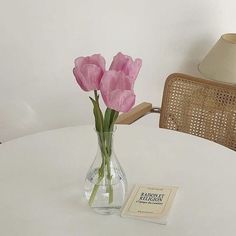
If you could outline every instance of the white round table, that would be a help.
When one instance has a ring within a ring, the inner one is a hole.
[[[215,236],[229,235],[236,236],[236,207],[234,203],[236,198],[236,157],[235,152],[217,144],[194,136],[163,129],[133,125],[131,126],[118,126],[114,139],[115,151],[127,176],[130,190],[134,184],[180,186],[169,215],[167,225],[162,225],[126,218],[122,218],[118,215],[106,216],[94,213],[86,204],[82,197],[84,179],[88,169],[94,158],[97,147],[96,135],[91,126],[82,126],[60,129],[23,137],[0,145],[0,236],[71,236],[79,235],[83,236],[92,235],[144,235],[153,236],[160,235],[165,236],[169,235],[186,236],[198,235]]]

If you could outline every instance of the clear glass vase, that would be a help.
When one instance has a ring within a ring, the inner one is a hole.
[[[114,132],[97,132],[98,142],[98,148],[97,153],[93,162],[86,176],[85,183],[85,196],[88,201],[90,207],[98,213],[103,214],[112,214],[117,213],[122,206],[124,202],[125,196],[127,189],[127,180],[124,172],[118,160],[113,147]]]

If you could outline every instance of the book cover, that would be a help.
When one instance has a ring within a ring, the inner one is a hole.
[[[167,222],[167,217],[173,202],[178,187],[172,186],[156,186],[140,185],[136,185],[133,189],[129,197],[122,210],[121,215],[123,217],[129,217],[144,220],[150,221],[155,223],[166,224]]]

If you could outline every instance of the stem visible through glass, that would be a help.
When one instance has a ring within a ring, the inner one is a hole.
[[[99,188],[100,184],[104,178],[107,178],[107,183],[106,190],[109,195],[109,203],[110,205],[113,201],[113,195],[112,178],[110,162],[110,159],[112,151],[112,133],[110,132],[100,132],[99,134],[98,132],[99,146],[102,156],[102,163],[98,171],[98,178],[96,183],[93,188],[92,192],[89,199],[89,205],[92,206],[94,200],[97,192]],[[107,175],[105,177],[105,170],[107,171]]]
[[[95,91],[94,89],[94,95],[95,99],[94,99],[90,97],[91,102],[92,100],[93,106],[93,111],[95,119],[95,124],[96,130],[98,133],[99,146],[102,156],[102,163],[98,171],[98,177],[97,182],[94,187],[90,196],[89,203],[90,207],[92,205],[100,184],[105,177],[107,181],[106,191],[109,195],[109,203],[110,205],[113,201],[113,190],[112,183],[111,164],[111,160],[110,160],[112,152],[112,137],[114,124],[119,114],[119,112],[114,110],[110,108],[107,108],[105,113],[104,116],[100,108],[99,103],[99,96],[96,89]],[[105,169],[107,174],[105,175]]]

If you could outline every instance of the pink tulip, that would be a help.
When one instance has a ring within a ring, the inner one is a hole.
[[[123,54],[119,52],[113,59],[112,63],[110,67],[110,70],[121,71],[126,75],[129,76],[133,84],[136,79],[140,69],[142,65],[142,60],[140,59],[135,59],[135,61],[133,61],[131,57]]]
[[[133,91],[133,85],[132,81],[129,76],[125,75],[125,73],[118,71],[111,70],[104,73],[102,80],[101,79],[100,89],[103,99],[107,107],[115,110],[121,112],[127,112],[131,109],[135,102],[135,95]]]
[[[105,59],[99,54],[94,54],[94,55],[86,57],[78,57],[75,61],[75,66],[73,70],[74,75],[80,87],[85,91],[95,90],[99,90],[100,86],[100,82],[105,70]]]

